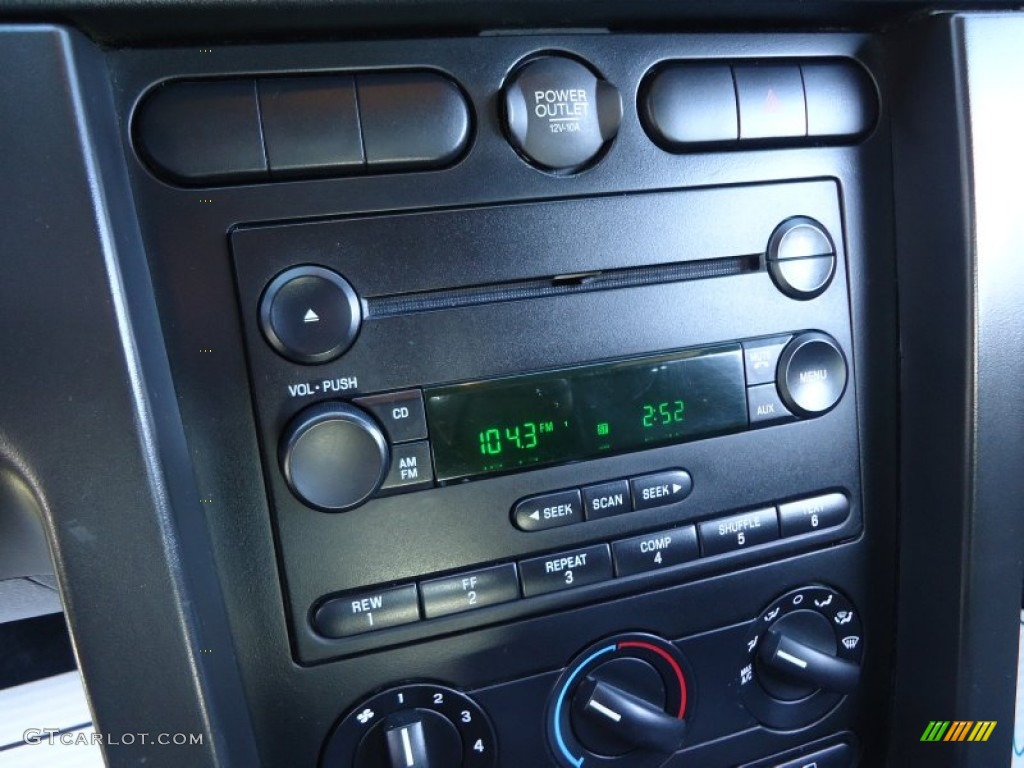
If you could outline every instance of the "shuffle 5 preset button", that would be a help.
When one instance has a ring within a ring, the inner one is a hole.
[[[775,540],[779,538],[779,528],[776,510],[772,507],[703,522],[699,526],[699,534],[703,557],[727,553]]]

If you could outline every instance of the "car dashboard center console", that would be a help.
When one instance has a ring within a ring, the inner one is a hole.
[[[858,726],[874,663],[884,665],[892,599],[872,592],[868,564],[873,507],[864,493],[862,411],[873,407],[857,371],[873,340],[857,329],[871,260],[865,229],[884,239],[886,216],[873,216],[857,168],[885,165],[885,104],[855,36],[818,36],[814,53],[770,46],[740,56],[734,41],[585,36],[309,47],[304,71],[289,54],[253,67],[242,52],[230,73],[168,69],[139,83],[127,110],[141,193],[210,217],[226,204],[233,210],[216,270],[233,297],[217,316],[236,327],[259,460],[235,470],[247,485],[265,482],[264,523],[273,534],[287,651],[300,678],[345,680],[303,723],[302,756],[270,758],[330,768],[384,766],[713,765],[819,759],[850,765],[872,737]]]
[[[175,510],[161,535],[180,537],[182,548],[165,547],[177,593],[197,596],[182,615],[192,681],[214,712],[235,711],[251,764],[297,768],[649,768],[883,765],[891,747],[899,603],[921,592],[918,580],[898,590],[899,541],[925,537],[948,519],[900,511],[929,481],[899,491],[901,402],[899,349],[913,358],[927,334],[900,336],[897,247],[906,210],[907,169],[893,149],[914,144],[892,74],[901,56],[882,33],[836,32],[659,34],[577,31],[103,50],[51,29],[99,95],[88,101],[96,154],[108,190],[135,234],[116,243],[140,260],[117,278],[149,285],[155,348],[126,330],[123,342],[164,373],[168,387],[145,390],[154,420],[179,418],[164,472]],[[956,217],[937,205],[934,226],[954,225]],[[943,710],[932,717],[982,717]]]

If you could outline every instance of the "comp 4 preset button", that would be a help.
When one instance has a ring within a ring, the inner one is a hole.
[[[621,577],[660,569],[681,564],[698,558],[699,550],[696,531],[693,525],[673,529],[617,541],[612,544],[616,574]]]

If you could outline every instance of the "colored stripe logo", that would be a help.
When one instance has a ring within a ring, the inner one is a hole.
[[[930,721],[920,739],[923,742],[936,742],[940,741],[951,742],[984,742],[988,740],[997,725],[997,721]]]

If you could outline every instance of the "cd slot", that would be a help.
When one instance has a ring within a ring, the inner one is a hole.
[[[368,319],[377,319],[442,310],[645,286],[740,275],[760,271],[763,257],[758,254],[587,272],[448,289],[365,298],[365,314]]]

